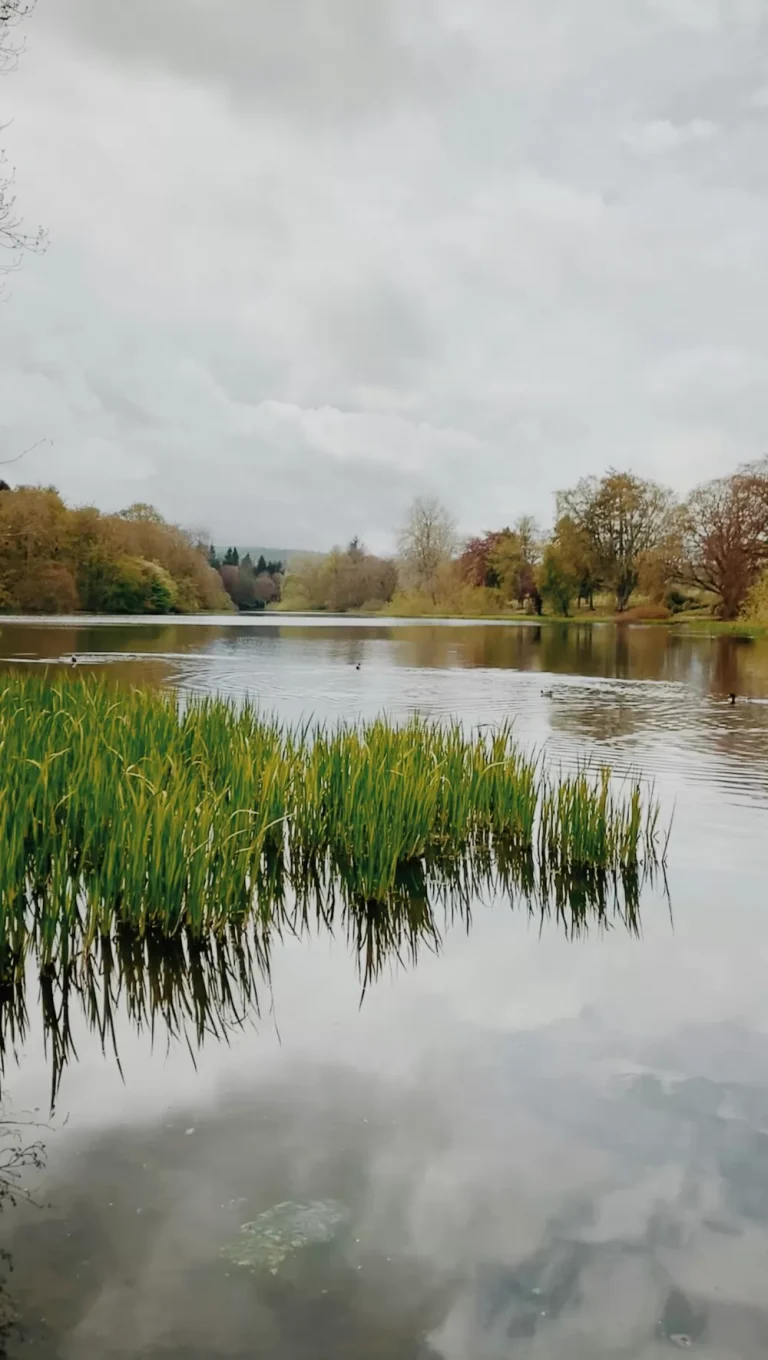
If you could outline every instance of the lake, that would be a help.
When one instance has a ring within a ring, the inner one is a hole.
[[[123,683],[250,698],[291,722],[418,713],[477,726],[513,720],[519,743],[567,771],[586,759],[653,780],[671,831],[667,871],[644,886],[638,932],[617,917],[575,932],[556,911],[533,914],[493,893],[454,913],[446,903],[436,936],[413,936],[362,989],[364,966],[356,940],[316,927],[276,942],[250,987],[212,958],[166,960],[138,986],[129,962],[99,961],[87,986],[53,995],[46,979],[27,988],[23,1013],[5,1001],[4,1117],[43,1125],[24,1134],[45,1144],[45,1168],[23,1176],[38,1204],[2,1205],[0,1242],[13,1260],[7,1291],[17,1315],[6,1353],[43,1359],[268,1357],[272,1360],[545,1360],[664,1356],[673,1348],[751,1360],[768,1351],[768,911],[768,643],[643,628],[261,617],[250,619],[1,621],[1,668],[93,670]]]

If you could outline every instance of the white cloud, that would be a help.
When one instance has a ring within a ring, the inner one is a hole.
[[[429,23],[402,0],[328,0],[321,26],[310,0],[297,0],[291,29],[280,6],[237,0],[196,6],[187,26],[171,23],[181,0],[140,8],[146,22],[128,24],[120,0],[41,0],[26,27],[27,51],[2,90],[15,117],[5,134],[25,216],[50,226],[52,246],[15,276],[0,330],[0,452],[9,455],[47,436],[18,474],[58,482],[66,496],[114,507],[132,499],[155,500],[167,515],[209,524],[215,536],[318,546],[358,533],[386,547],[411,496],[429,488],[444,497],[467,531],[510,520],[523,509],[548,518],[554,491],[583,474],[621,463],[680,485],[697,476],[696,453],[716,473],[759,452],[768,423],[766,312],[768,308],[768,124],[745,114],[745,94],[763,80],[745,7],[695,0],[716,24],[693,25],[687,5],[619,0],[553,0],[546,13],[526,0],[455,0],[428,8]]]
[[[691,143],[706,142],[718,135],[719,129],[715,123],[704,119],[695,119],[683,124],[675,124],[668,120],[654,120],[637,127],[626,130],[621,137],[627,146],[642,154],[651,155],[660,154],[677,150]]]
[[[648,0],[651,8],[668,21],[703,34],[709,34],[735,26],[757,29],[764,17],[762,0]]]
[[[663,356],[651,366],[648,376],[650,390],[658,394],[676,396],[685,388],[697,388],[709,397],[712,393],[742,395],[751,388],[764,385],[768,379],[768,356],[702,345]]]

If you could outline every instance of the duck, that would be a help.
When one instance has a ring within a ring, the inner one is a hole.
[[[359,671],[361,670],[361,662],[357,662],[359,663],[356,663],[355,668],[358,672]]]
[[[76,655],[72,655],[71,660],[71,665],[73,666],[77,666],[78,664],[78,659]]]
[[[730,692],[728,698],[729,702],[731,706],[735,706],[737,698],[736,692]]]

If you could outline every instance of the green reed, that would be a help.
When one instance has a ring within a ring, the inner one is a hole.
[[[0,690],[0,972],[5,977],[31,941],[41,964],[62,959],[125,926],[140,938],[158,932],[201,938],[255,922],[264,933],[280,919],[287,900],[302,909],[323,894],[338,892],[350,907],[392,911],[405,878],[415,870],[450,889],[473,878],[472,863],[483,863],[486,882],[495,865],[517,865],[518,885],[535,889],[535,881],[586,884],[594,875],[628,880],[659,860],[657,802],[638,785],[617,790],[607,771],[553,777],[539,760],[520,751],[508,726],[484,735],[469,734],[458,724],[437,724],[415,718],[399,726],[385,719],[333,727],[291,728],[259,713],[253,705],[208,698],[183,705],[171,694],[149,690],[122,690],[85,676],[64,682],[15,675],[5,677]]]

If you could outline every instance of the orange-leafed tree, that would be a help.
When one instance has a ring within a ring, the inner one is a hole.
[[[736,619],[751,589],[768,565],[768,458],[761,462],[743,467],[730,476],[711,481],[696,489],[686,502],[684,528],[684,570],[691,583],[714,594],[719,600],[719,612],[724,619]]]

